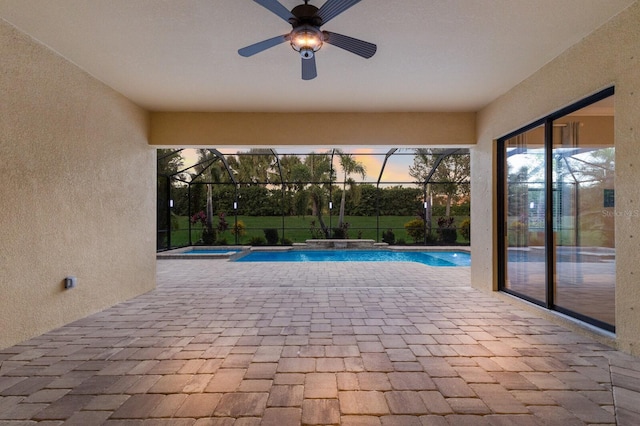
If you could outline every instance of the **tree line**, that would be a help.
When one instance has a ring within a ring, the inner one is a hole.
[[[173,202],[172,214],[185,217],[203,211],[206,216],[205,222],[212,226],[214,217],[219,213],[258,216],[294,215],[314,217],[323,233],[330,234],[324,220],[330,202],[339,213],[339,228],[344,226],[344,216],[373,216],[377,215],[416,216],[429,220],[433,216],[469,215],[469,155],[440,156],[440,149],[416,149],[408,174],[416,180],[406,186],[400,185],[379,187],[368,183],[357,183],[353,176],[365,177],[367,168],[352,155],[335,149],[338,168],[332,166],[332,155],[324,153],[311,153],[305,156],[285,155],[276,158],[270,150],[256,149],[234,155],[225,155],[224,160],[213,151],[205,149],[198,150],[198,160],[195,166],[184,171],[184,161],[179,151],[158,150],[159,202],[166,202],[160,192],[166,192],[168,181]]]
[[[240,186],[237,199],[235,186],[228,184],[213,184],[211,194],[215,208],[214,214],[220,212],[231,213],[236,200],[238,215],[257,216],[314,216],[310,203],[311,193],[304,189],[297,192],[288,192],[278,188],[269,188],[264,185]],[[345,191],[335,184],[331,196],[327,193],[322,197],[331,200],[333,206],[339,207],[344,193],[345,197],[344,208],[344,216],[374,216],[378,214],[385,216],[415,216],[419,210],[423,209],[423,190],[419,188],[397,186],[377,188],[371,184],[358,184],[359,197],[355,199],[349,191]],[[191,184],[191,198],[188,198],[188,187],[177,187],[172,189],[173,209],[175,215],[186,216],[205,209],[207,193],[206,184]],[[449,208],[449,215],[455,216],[468,215],[469,207],[467,203],[456,204]],[[446,216],[446,202],[443,197],[442,204],[433,206],[433,215]],[[323,210],[329,208],[323,205]]]

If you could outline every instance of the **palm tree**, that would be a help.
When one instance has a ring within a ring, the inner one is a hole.
[[[301,158],[295,155],[283,155],[280,159],[281,178],[279,173],[274,177],[273,182],[281,184],[283,188],[287,215],[288,214],[293,214],[295,209],[294,208],[293,201],[297,192],[303,190],[302,185],[296,184],[296,179],[298,178],[299,170],[304,168]],[[306,210],[306,203],[302,213]]]
[[[225,175],[221,164],[209,150],[205,149],[198,150],[199,160],[202,164],[195,169],[200,173],[207,182],[206,187],[207,192],[206,197],[206,234],[209,239],[214,235],[213,228],[213,218],[214,214],[213,197],[213,190],[212,183],[220,183]],[[210,172],[210,176],[205,176],[204,172]],[[205,163],[210,160],[212,162]],[[209,243],[214,242],[209,240]]]
[[[320,226],[325,237],[328,238],[329,234],[329,230],[325,224],[322,217],[322,209],[325,190],[325,186],[330,184],[333,179],[330,156],[326,154],[315,154],[313,152],[306,156],[304,163],[306,170],[297,170],[299,179],[306,175],[306,181],[310,183],[310,195],[312,206],[312,214],[317,217]]]
[[[231,168],[235,173],[237,181],[242,185],[249,186],[259,184],[266,184],[275,179],[277,175],[274,171],[275,159],[270,151],[262,149],[251,149],[245,153],[239,152],[233,156],[228,156],[227,160]]]
[[[350,175],[355,173],[359,175],[364,179],[366,172],[365,166],[354,158],[352,154],[345,154],[341,151],[337,151],[339,158],[340,165],[344,174],[343,185],[339,215],[338,227],[342,229],[344,221],[346,198],[346,192],[347,184],[349,184],[352,190],[355,188],[355,181],[349,177]]]

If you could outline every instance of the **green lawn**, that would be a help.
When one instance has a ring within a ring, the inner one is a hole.
[[[381,216],[379,219],[375,217],[347,216],[344,220],[349,223],[348,238],[356,238],[371,239],[382,242],[382,233],[391,228],[395,235],[396,241],[401,240],[408,244],[413,244],[413,239],[407,235],[404,224],[414,219],[414,216]],[[246,234],[238,238],[238,244],[249,244],[253,237],[264,237],[264,229],[271,228],[277,229],[279,237],[283,237],[283,218],[279,216],[238,216],[237,220],[243,222],[246,227]],[[313,221],[316,221],[316,227],[320,228],[315,218],[311,216],[300,217],[296,216],[284,217],[284,237],[292,242],[302,242],[313,237],[310,230]],[[187,216],[177,217],[178,229],[173,229],[171,245],[175,247],[189,245],[189,225]],[[236,237],[229,230],[218,234],[218,239],[225,239],[228,244],[236,244]],[[192,241],[195,245],[201,236],[201,228],[199,224],[192,227]],[[338,223],[338,216],[324,216],[325,225],[335,228]],[[226,220],[231,230],[234,226],[235,216],[227,216]],[[457,216],[453,225],[459,225],[462,221],[469,217]],[[458,233],[458,243],[468,243]],[[377,234],[378,219],[379,223],[380,235]],[[214,226],[217,225],[218,219],[214,217]]]

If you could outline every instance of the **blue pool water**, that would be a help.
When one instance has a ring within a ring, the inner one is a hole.
[[[237,262],[417,262],[432,266],[470,266],[471,261],[469,253],[463,252],[397,252],[381,250],[294,250],[283,252],[252,252],[234,261]]]

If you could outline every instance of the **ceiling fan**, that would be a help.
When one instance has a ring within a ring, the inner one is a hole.
[[[343,49],[367,59],[372,57],[376,52],[377,46],[371,43],[333,32],[319,30],[322,26],[340,14],[361,1],[362,0],[328,0],[319,8],[309,4],[309,0],[304,0],[304,4],[298,5],[290,11],[277,0],[253,0],[257,3],[289,23],[293,27],[289,33],[271,38],[237,50],[242,57],[249,57],[275,46],[288,41],[294,50],[300,53],[302,60],[302,80],[313,80],[317,75],[315,54],[322,46],[324,42]]]

